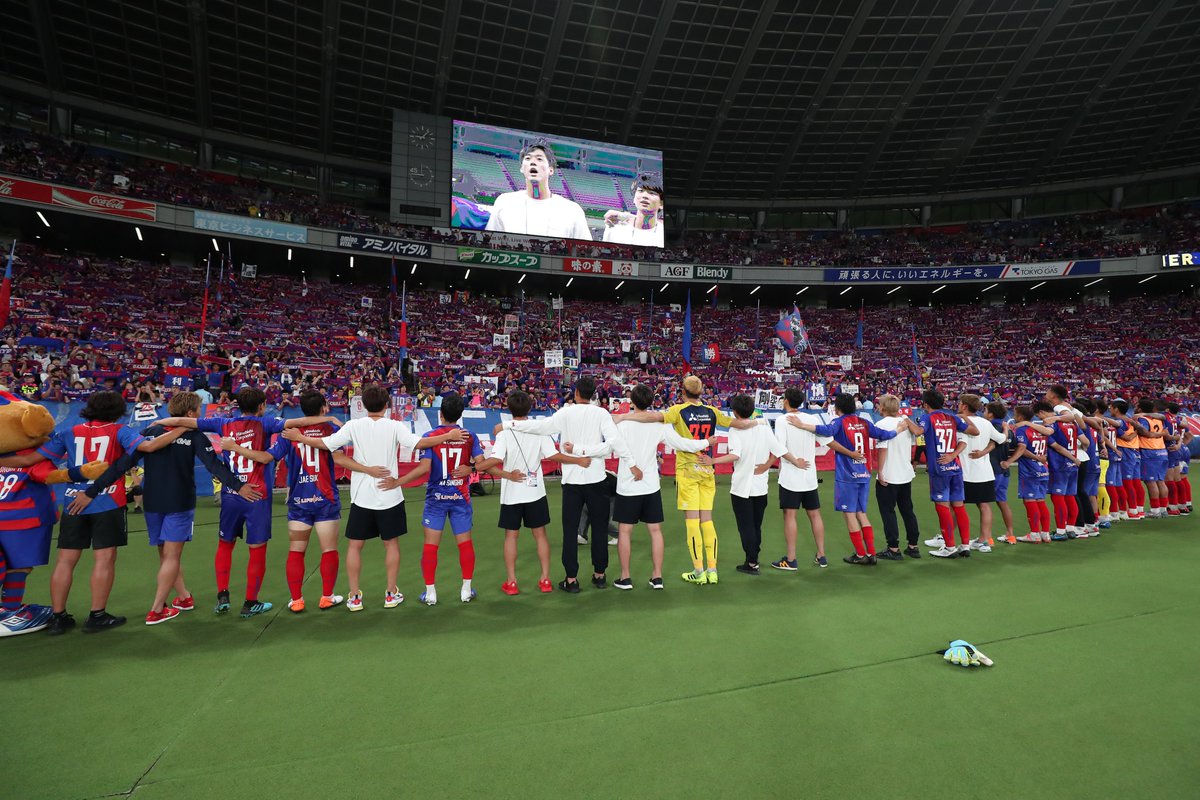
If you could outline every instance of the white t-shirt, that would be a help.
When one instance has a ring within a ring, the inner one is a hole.
[[[505,426],[521,432],[545,435],[559,435],[561,441],[580,447],[597,446],[604,442],[610,442],[615,453],[622,458],[632,458],[631,454],[615,425],[609,412],[589,403],[584,404],[575,403],[566,405],[549,418],[512,421]],[[563,464],[563,483],[580,485],[593,484],[605,479],[604,460],[597,458],[586,468],[571,464]]]
[[[643,423],[627,420],[615,426],[632,454],[632,459],[620,459],[617,473],[617,494],[628,497],[652,494],[660,490],[660,477],[657,461],[658,445],[664,442],[674,449],[687,452],[698,452],[707,448],[710,443],[706,440],[686,439],[675,432],[671,425],[659,423]],[[593,458],[593,464],[613,450],[611,443],[607,442],[599,446],[577,448],[574,454]],[[631,468],[635,463],[644,475],[641,481],[634,480]]]
[[[576,203],[560,195],[551,194],[545,199],[535,200],[529,197],[525,190],[500,194],[496,199],[485,230],[557,238],[591,240],[591,234],[583,209]]]
[[[551,437],[518,432],[514,430],[503,429],[496,435],[489,457],[501,458],[506,471],[519,470],[526,473],[528,480],[520,483],[506,479],[501,480],[500,500],[502,505],[513,505],[535,501],[546,496],[541,462],[557,454],[557,450]]]
[[[995,479],[990,457],[986,456],[976,459],[970,457],[971,452],[986,448],[989,440],[1001,445],[1005,440],[1004,434],[996,429],[990,421],[978,416],[970,416],[966,418],[978,429],[979,433],[975,435],[959,434],[966,442],[966,448],[959,456],[964,482],[984,483]]]
[[[739,457],[734,463],[730,490],[732,495],[744,498],[766,495],[769,487],[769,473],[765,472],[760,475],[754,474],[757,466],[772,457],[780,457],[787,453],[787,447],[778,440],[767,425],[758,425],[750,429],[742,429],[730,428],[728,434],[728,452]]]
[[[651,229],[644,229],[637,226],[635,221],[605,227],[602,241],[637,246],[664,247],[664,225],[660,219]]]
[[[411,432],[406,425],[388,418],[364,417],[350,420],[339,429],[322,440],[331,451],[350,445],[354,447],[354,460],[366,466],[383,466],[388,468],[392,477],[398,477],[399,447],[415,448],[421,437]],[[402,489],[382,490],[377,487],[377,479],[361,472],[351,472],[351,503],[365,509],[381,510],[393,508],[404,501]]]
[[[881,418],[874,424],[881,430],[897,431],[896,437],[885,441],[877,441],[875,445],[877,450],[887,450],[887,455],[882,470],[877,475],[887,483],[900,485],[909,483],[915,478],[915,472],[912,466],[912,449],[914,442],[912,433],[906,429],[902,431],[898,429],[902,419],[898,416]]]
[[[813,433],[796,428],[787,422],[787,414],[776,419],[774,426],[775,438],[796,458],[809,462],[809,469],[802,470],[785,460],[780,463],[779,486],[793,492],[806,492],[818,489],[818,474],[816,464],[816,444],[827,445],[832,439],[828,437],[818,437]],[[799,415],[802,420],[809,419],[812,415]]]

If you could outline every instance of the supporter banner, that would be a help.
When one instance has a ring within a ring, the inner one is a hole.
[[[503,347],[509,350],[510,346],[510,334],[493,334],[493,347]]]
[[[551,306],[552,304],[552,310],[562,311],[563,307],[563,297],[552,298]]]
[[[461,263],[471,263],[487,265],[516,267],[526,269],[540,269],[542,262],[542,257],[535,254],[458,247],[457,252],[457,261]]]
[[[1038,279],[1056,277],[1065,277],[1069,275],[1086,275],[1100,273],[1100,260],[1048,262],[1025,264],[1007,264],[999,277],[1006,279]]]
[[[544,351],[544,365],[545,369],[561,369],[564,363],[563,352],[560,348],[556,350],[548,350]]]
[[[827,398],[826,393],[826,388],[824,383],[815,382],[810,384],[806,393],[807,401],[811,404],[824,404]]]
[[[1011,279],[1032,279],[1097,274],[1100,269],[1100,260],[1092,260],[1021,264],[1008,264],[948,267],[888,267],[857,269],[843,268],[828,268],[824,270],[824,280],[828,282],[896,282]]]
[[[701,360],[707,363],[718,363],[720,360],[720,353],[718,343],[711,343],[703,346],[701,353]]]
[[[421,259],[428,259],[432,257],[432,247],[429,243],[409,241],[380,236],[359,234],[346,234],[338,233],[337,246],[344,249],[351,249]]]
[[[507,333],[516,332],[519,328],[519,317],[515,314],[506,314],[504,319],[503,330]]]
[[[729,281],[733,279],[734,272],[732,267],[723,267],[687,264],[660,264],[660,277],[671,279]]]
[[[773,366],[780,368],[789,367],[791,364],[791,358],[787,351],[782,349],[775,349],[773,356]]]
[[[564,263],[564,270],[569,272],[612,275],[630,277],[637,276],[638,262],[595,259],[565,258]]]
[[[198,210],[194,212],[193,228],[213,232],[248,236],[271,240],[278,240],[304,244],[308,241],[308,231],[306,227],[255,218]]]
[[[844,371],[849,371],[852,367],[853,360],[851,355],[841,355],[838,357],[840,368]]]
[[[96,193],[86,190],[52,187],[52,204],[66,207],[109,215],[147,221],[155,221],[157,207],[155,203],[123,197]]]
[[[365,296],[361,298],[360,304],[362,308],[373,308],[373,298]]]
[[[859,384],[855,383],[842,383],[840,387],[842,393],[853,395],[857,395],[860,390]]]
[[[1165,268],[1174,267],[1189,267],[1200,266],[1200,252],[1185,252],[1183,253],[1168,254],[1161,256],[1161,266]]]

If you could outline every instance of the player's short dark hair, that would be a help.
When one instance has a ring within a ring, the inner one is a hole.
[[[631,402],[640,410],[647,410],[653,403],[654,398],[652,390],[647,386],[643,384],[639,384],[633,388],[630,394]]]
[[[1085,397],[1078,397],[1073,404],[1076,409],[1082,412],[1085,416],[1089,416],[1095,413],[1096,407],[1095,402],[1089,398]]]
[[[457,393],[452,393],[444,397],[440,410],[441,415],[447,423],[456,423],[462,416],[465,405],[462,396]]]
[[[539,138],[529,142],[521,149],[518,160],[523,161],[527,154],[533,150],[542,150],[546,157],[552,169],[557,169],[557,158],[549,142],[543,138]]]
[[[1050,386],[1048,391],[1054,394],[1064,400],[1068,399],[1070,396],[1068,389],[1062,384],[1055,384]]]
[[[922,394],[922,402],[932,409],[940,409],[944,407],[945,399],[943,394],[936,389],[931,388],[926,390]]]
[[[363,385],[361,392],[362,401],[365,410],[370,413],[377,413],[382,411],[388,406],[390,399],[388,391],[382,386],[375,383]]]
[[[852,395],[843,392],[836,395],[834,399],[834,406],[836,410],[845,415],[854,414],[857,409],[855,400]]]
[[[1152,413],[1155,409],[1154,401],[1150,398],[1146,397],[1141,397],[1138,402],[1138,411],[1141,413]]]
[[[1174,401],[1167,401],[1165,404],[1168,412],[1172,414],[1176,414],[1180,413],[1181,407],[1179,403]]]
[[[753,414],[755,410],[755,405],[754,401],[749,395],[743,394],[737,394],[730,399],[730,406],[737,416],[744,419],[750,418]]]
[[[661,173],[651,172],[647,172],[638,175],[631,185],[631,191],[635,193],[640,188],[651,192],[659,196],[660,200],[665,201],[663,186],[664,182]]]
[[[1019,405],[1014,408],[1014,417],[1019,421],[1032,421],[1033,411],[1030,405]]]
[[[1163,398],[1159,398],[1155,400],[1155,410],[1158,412],[1164,412],[1168,411],[1168,405],[1167,401]]]
[[[790,386],[784,390],[784,399],[789,406],[794,409],[801,409],[804,399],[804,394],[798,387]]]
[[[255,412],[266,402],[265,394],[262,390],[255,387],[246,386],[238,391],[236,397],[236,402],[241,412],[246,414]]]
[[[514,417],[524,417],[528,415],[532,406],[532,400],[529,394],[520,390],[514,390],[509,393],[507,399],[507,408]]]
[[[113,391],[99,391],[89,396],[85,407],[81,413],[82,418],[89,421],[114,422],[119,421],[126,411],[126,401],[120,393]]]
[[[1109,403],[1109,407],[1116,409],[1120,414],[1124,415],[1128,413],[1129,407],[1128,402],[1121,398],[1114,398]]]
[[[964,393],[959,395],[959,402],[967,407],[972,414],[977,413],[982,408],[983,404],[982,398],[978,395],[970,393]]]
[[[582,376],[576,380],[574,388],[576,393],[585,401],[590,401],[594,395],[596,390],[595,381],[591,376]]]
[[[1043,400],[1038,400],[1033,403],[1033,413],[1053,413],[1055,407]]]
[[[326,398],[322,393],[315,391],[309,391],[302,394],[300,398],[300,406],[305,416],[318,416],[322,414],[326,403]]]
[[[987,404],[986,408],[993,418],[1003,420],[1007,414],[1007,409],[1006,404],[1002,401],[994,401]]]

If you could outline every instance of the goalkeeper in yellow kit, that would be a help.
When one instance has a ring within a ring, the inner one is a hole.
[[[684,512],[688,546],[695,569],[682,575],[685,581],[699,585],[717,583],[717,535],[712,515],[716,490],[714,467],[702,463],[701,453],[676,452],[677,508]],[[635,412],[616,419],[648,423],[668,423],[683,438],[698,440],[711,438],[718,427],[750,428],[758,424],[757,420],[736,419],[714,407],[701,403],[704,385],[698,376],[689,375],[683,379],[682,389],[685,402],[677,404],[662,412],[648,410]]]

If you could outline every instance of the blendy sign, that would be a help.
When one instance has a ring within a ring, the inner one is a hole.
[[[723,281],[729,281],[733,279],[733,267],[725,267],[685,264],[665,264],[660,264],[660,277],[670,279],[684,280]]]

